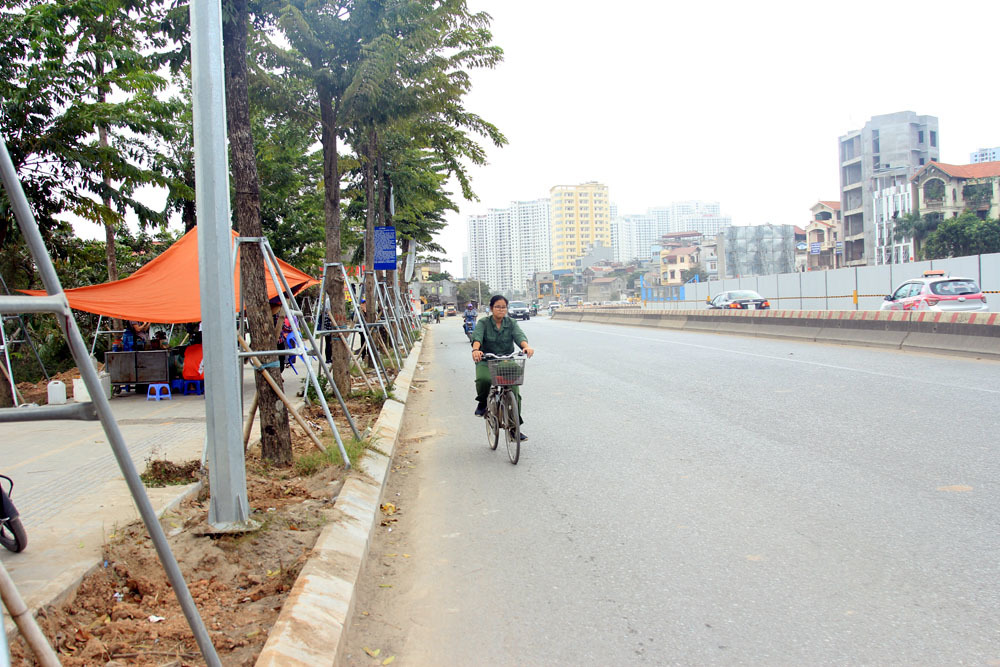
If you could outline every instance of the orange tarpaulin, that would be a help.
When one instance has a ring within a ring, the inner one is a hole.
[[[201,321],[201,313],[197,228],[194,228],[161,254],[123,280],[65,290],[70,306],[74,309],[127,320],[162,323],[181,323]],[[290,288],[296,293],[320,282],[279,259],[278,263]],[[267,278],[268,298],[277,298],[278,292],[268,273]],[[234,275],[237,303],[239,298],[239,258]],[[25,294],[44,295],[44,291],[22,290]],[[238,234],[232,232],[234,240]]]

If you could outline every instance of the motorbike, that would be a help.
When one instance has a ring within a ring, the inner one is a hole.
[[[11,495],[13,487],[13,482],[8,476],[0,475],[0,479],[6,480],[9,485],[8,489],[4,489],[0,482],[0,544],[7,549],[15,553],[23,551],[27,545],[27,538],[25,530],[20,520],[18,511],[11,500]]]
[[[473,338],[473,333],[475,329],[475,320],[469,318],[465,318],[463,324],[463,329],[470,343],[472,342]]]

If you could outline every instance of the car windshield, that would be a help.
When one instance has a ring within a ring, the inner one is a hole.
[[[516,308],[526,308],[527,306],[524,302],[514,301],[509,304],[509,308],[511,309]]]
[[[961,279],[955,279],[955,280],[937,281],[930,284],[930,289],[935,295],[948,296],[952,296],[976,294],[980,291],[978,286],[974,281]]]
[[[753,291],[745,290],[735,291],[729,293],[730,300],[745,299],[762,299],[761,295]]]

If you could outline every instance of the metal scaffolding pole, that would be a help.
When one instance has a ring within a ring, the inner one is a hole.
[[[16,173],[5,142],[0,141],[0,175],[23,237],[30,251],[48,296],[44,297],[18,297],[20,306],[5,312],[50,312],[55,313],[102,425],[117,462],[195,639],[207,664],[213,667],[222,666],[220,661],[177,563],[126,446],[124,438],[111,410],[108,398],[104,395],[96,370],[89,360],[86,344],[81,335]],[[0,412],[15,416],[22,414],[30,415],[33,408],[7,408]]]

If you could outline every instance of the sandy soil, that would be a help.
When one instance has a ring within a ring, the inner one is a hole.
[[[298,474],[295,469],[273,469],[263,464],[252,449],[247,458],[247,484],[252,515],[263,527],[254,533],[221,536],[205,534],[208,497],[190,500],[161,520],[187,583],[224,665],[253,665],[297,575],[305,563],[322,527],[337,517],[333,502],[346,476],[341,465],[328,465],[309,477]],[[63,605],[42,609],[38,615],[39,624],[66,667],[89,665],[204,665],[193,637],[143,526],[137,522],[112,535],[105,547],[102,565],[85,579],[74,596]],[[363,400],[351,400],[348,405],[361,432],[376,420],[380,407]],[[295,459],[315,452],[314,446],[298,425],[292,425]],[[13,664],[35,664],[20,637],[12,646]],[[308,409],[308,419],[316,425],[326,425],[320,408]],[[321,436],[328,447],[336,451],[331,435]],[[343,435],[350,434],[345,421],[337,418]]]

